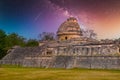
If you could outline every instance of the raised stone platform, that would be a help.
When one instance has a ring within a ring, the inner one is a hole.
[[[36,67],[51,68],[84,68],[95,69],[93,68],[102,69],[120,69],[120,56],[53,56],[55,57],[40,58],[36,59],[36,58],[31,59],[17,60],[2,60],[1,59],[0,64],[5,64],[20,65],[26,67]]]

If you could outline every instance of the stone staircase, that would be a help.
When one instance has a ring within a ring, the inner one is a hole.
[[[19,47],[12,50],[11,51],[11,52],[6,55],[2,60],[22,60],[26,57],[37,57],[41,55],[42,55],[42,54],[45,50],[47,46],[47,44],[37,47],[25,47],[23,48]]]

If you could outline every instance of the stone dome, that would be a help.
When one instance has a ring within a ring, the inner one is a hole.
[[[58,29],[57,34],[59,40],[65,40],[73,38],[77,38],[81,36],[82,35],[81,32],[80,27],[78,23],[76,18],[72,17],[68,18],[65,22],[62,23]]]

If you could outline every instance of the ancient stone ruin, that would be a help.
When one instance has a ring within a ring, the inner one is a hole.
[[[36,47],[24,47],[26,48],[18,47],[14,47],[10,50],[9,50],[7,55],[0,61],[0,64],[8,64],[19,65],[27,67],[37,67],[54,68],[72,68],[76,67],[81,68],[100,68],[105,69],[103,68],[112,69],[120,69],[120,59],[119,52],[120,54],[120,49],[118,45],[112,42],[106,42],[98,41],[98,40],[85,37],[82,34],[82,32],[76,18],[71,17],[61,24],[57,32],[58,40],[46,42],[40,43],[40,46]]]

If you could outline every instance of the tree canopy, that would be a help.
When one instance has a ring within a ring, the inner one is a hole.
[[[37,40],[32,39],[26,40],[26,38],[24,38],[24,37],[17,34],[18,33],[13,33],[7,34],[2,30],[0,28],[0,59],[6,55],[8,50],[13,47],[15,46],[28,47],[32,47],[40,45],[39,44]]]
[[[26,46],[30,47],[39,46],[39,44],[37,40],[33,39],[29,39],[26,44]]]

